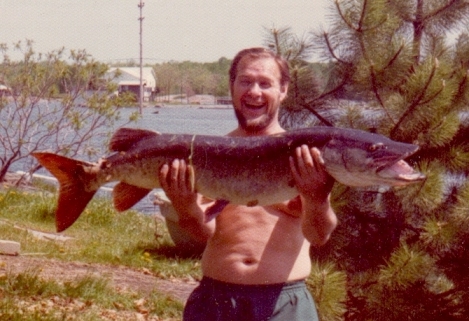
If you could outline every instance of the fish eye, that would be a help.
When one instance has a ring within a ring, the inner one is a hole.
[[[373,152],[378,150],[381,149],[385,148],[385,145],[382,143],[378,143],[374,144],[369,147],[369,151]]]

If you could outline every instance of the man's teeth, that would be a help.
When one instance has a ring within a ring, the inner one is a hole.
[[[256,109],[261,108],[265,105],[263,104],[246,104],[247,107],[250,108]]]

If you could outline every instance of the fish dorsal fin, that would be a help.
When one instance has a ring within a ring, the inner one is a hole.
[[[128,128],[121,128],[115,132],[110,141],[109,147],[110,151],[126,151],[130,149],[133,145],[143,139],[147,138],[156,137],[162,134],[161,133],[149,130]]]

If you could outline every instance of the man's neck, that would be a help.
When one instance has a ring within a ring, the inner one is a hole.
[[[251,130],[249,130],[240,126],[239,126],[234,130],[228,134],[228,136],[245,137],[259,136],[263,136],[275,134],[283,132],[285,132],[285,131],[278,123],[276,124],[272,124],[260,130],[255,131]]]

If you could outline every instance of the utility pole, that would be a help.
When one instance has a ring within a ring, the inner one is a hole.
[[[139,33],[140,37],[140,41],[139,46],[140,44],[140,57],[139,55],[140,63],[140,82],[139,107],[139,112],[141,116],[143,112],[143,92],[144,94],[143,87],[143,55],[143,43],[142,39],[143,31],[143,21],[144,17],[142,16],[142,12],[144,4],[145,3],[141,0],[138,6],[140,10],[140,15],[139,19],[140,23],[140,31]]]

